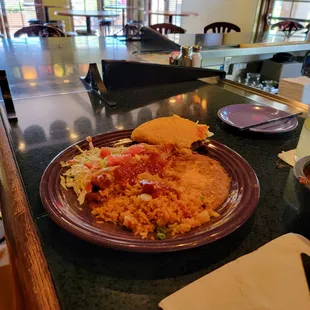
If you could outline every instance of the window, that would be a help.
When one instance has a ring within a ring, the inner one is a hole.
[[[33,3],[33,0],[25,0],[21,1],[13,0],[1,0],[0,2],[2,15],[5,19],[6,16],[7,21],[4,20],[4,23],[7,22],[7,26],[5,30],[2,29],[2,32],[7,32],[7,37],[13,37],[15,32],[23,27],[28,26],[28,20],[32,18],[37,18],[35,8],[34,6],[24,6],[24,3]]]
[[[273,4],[271,14],[271,19],[270,23],[273,24],[278,22],[284,18],[289,18],[297,21],[305,27],[310,23],[310,0],[276,0]]]
[[[126,5],[127,0],[71,0],[71,6],[73,10],[102,10],[103,6],[109,6]],[[73,17],[74,30],[86,29],[86,21],[85,17]],[[113,18],[113,22],[111,30],[113,34],[122,27],[122,20],[121,16],[118,18]],[[91,18],[91,26],[93,30],[97,30],[98,28],[97,18]],[[115,14],[117,13],[121,15],[121,10],[115,10]],[[108,10],[110,11],[114,11],[114,10]]]
[[[113,13],[120,14],[120,17],[116,18],[113,19],[113,22],[111,30],[113,34],[121,29],[122,29],[122,18],[123,10],[115,10],[111,9],[108,11],[112,11]],[[114,6],[112,7],[119,6],[126,6],[127,4],[127,0],[101,0],[103,1],[103,5],[107,7],[110,6]],[[125,15],[124,20],[125,18],[125,24],[126,24],[128,20],[127,15],[127,10],[124,10]],[[130,5],[129,2],[128,5]]]
[[[152,11],[164,11],[166,10],[174,12],[181,12],[182,6],[182,0],[150,0],[150,7]],[[150,24],[164,23],[165,21],[165,17],[161,15],[153,15],[152,13]],[[181,16],[177,16],[173,18],[173,24],[180,26],[181,22]]]
[[[72,10],[98,10],[98,4],[97,0],[71,0],[71,4]],[[81,30],[81,29],[85,30],[86,28],[86,18],[81,16],[77,16],[79,17],[73,17],[73,20],[74,30]],[[95,22],[93,18],[91,20],[92,26],[91,24],[92,29],[96,29],[97,27],[97,22]]]

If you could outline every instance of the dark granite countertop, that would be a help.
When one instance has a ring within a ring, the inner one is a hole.
[[[296,147],[303,120],[299,118],[299,127],[290,133],[275,135],[241,133],[223,124],[216,116],[220,108],[230,104],[248,104],[256,102],[220,87],[198,81],[119,91],[109,94],[119,106],[114,109],[108,108],[86,92],[78,77],[86,74],[89,62],[99,63],[101,58],[118,59],[131,59],[131,52],[137,49],[136,43],[124,43],[112,38],[101,39],[89,37],[88,38],[35,40],[0,41],[0,68],[7,68],[15,102],[18,123],[9,128],[18,165],[43,248],[62,308],[70,310],[87,309],[119,309],[134,310],[157,309],[158,302],[163,298],[211,271],[236,258],[252,251],[269,241],[288,232],[299,232],[309,237],[309,226],[305,224],[305,216],[298,213],[298,205],[293,189],[292,169],[277,160],[277,154]],[[243,226],[230,235],[216,242],[196,249],[173,253],[159,254],[144,254],[120,252],[92,245],[71,235],[52,222],[42,206],[39,195],[39,182],[44,170],[52,159],[66,147],[88,136],[123,129],[131,129],[146,121],[156,117],[172,115],[173,113],[210,126],[216,140],[227,145],[240,154],[250,163],[256,172],[261,185],[261,197],[255,213]]]
[[[123,91],[112,94],[119,105],[117,109],[106,108],[85,92],[26,99],[16,101],[16,110],[19,121],[11,130],[15,153],[36,224],[62,309],[157,309],[157,304],[161,299],[228,262],[254,250],[269,241],[281,235],[292,231],[301,233],[309,237],[309,228],[306,229],[303,216],[298,213],[298,205],[294,196],[291,169],[277,161],[277,153],[296,147],[303,120],[301,118],[297,130],[286,134],[270,135],[240,133],[225,125],[217,118],[217,112],[221,107],[231,104],[253,103],[254,101],[215,86],[197,81]],[[240,228],[230,235],[216,242],[196,249],[173,253],[157,254],[144,254],[120,252],[96,246],[79,239],[54,224],[44,210],[39,197],[39,184],[42,173],[50,161],[67,146],[87,136],[115,130],[134,128],[144,122],[156,117],[171,115],[174,113],[209,125],[215,134],[214,139],[225,144],[243,156],[252,166],[256,172],[261,185],[261,196],[259,204],[253,216]],[[201,99],[199,104],[193,102],[193,96],[197,96]]]

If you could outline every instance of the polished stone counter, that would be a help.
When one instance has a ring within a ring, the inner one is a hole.
[[[249,253],[269,241],[287,232],[294,231],[309,236],[309,228],[305,227],[304,219],[298,212],[298,205],[292,189],[292,172],[289,167],[281,164],[277,158],[279,152],[296,147],[303,120],[300,118],[298,128],[292,132],[274,136],[238,132],[223,124],[217,117],[217,112],[221,107],[231,104],[250,104],[256,102],[217,86],[198,81],[117,92],[114,97],[119,105],[117,109],[107,108],[85,92],[16,100],[16,110],[19,121],[10,131],[14,150],[34,219],[38,229],[44,251],[62,309],[157,309],[157,304],[161,299],[220,266],[242,255]],[[67,146],[88,136],[110,131],[134,128],[140,124],[155,117],[171,115],[174,113],[210,126],[216,140],[227,145],[240,154],[250,163],[256,172],[261,186],[261,195],[259,204],[253,216],[240,228],[230,235],[216,242],[196,249],[174,253],[158,254],[144,254],[120,252],[96,246],[79,239],[54,224],[46,213],[40,201],[39,192],[39,184],[42,173],[50,161]]]
[[[140,60],[137,54],[146,51],[154,53],[168,49],[167,53],[172,50],[171,47],[177,45],[171,42],[167,45],[167,39],[163,37],[163,41],[158,40],[124,41],[123,37],[118,38],[108,37],[80,36],[82,37],[62,38],[38,38],[0,39],[0,70],[6,70],[10,84],[13,98],[20,98],[42,96],[83,90],[84,88],[79,79],[81,76],[85,76],[88,70],[89,63],[97,63],[98,67],[101,68],[101,59],[118,60]]]
[[[292,169],[277,159],[277,154],[296,147],[303,122],[300,117],[298,129],[285,134],[273,135],[239,132],[223,124],[217,117],[218,109],[231,104],[251,104],[259,102],[259,96],[249,98],[228,90],[222,85],[211,85],[200,81],[196,81],[122,90],[109,94],[117,104],[117,108],[109,108],[85,90],[79,79],[80,74],[85,76],[89,62],[99,63],[101,58],[106,57],[113,59],[131,59],[133,51],[139,50],[135,42],[125,44],[115,39],[79,38],[72,40],[36,40],[33,44],[22,40],[3,42],[0,51],[0,67],[7,68],[12,87],[18,123],[7,125],[7,129],[32,215],[62,309],[75,310],[84,309],[93,310],[102,309],[133,310],[158,309],[157,304],[161,299],[228,262],[252,251],[269,241],[288,232],[297,232],[309,237],[308,215],[301,214],[293,188]],[[41,204],[39,193],[39,184],[43,172],[51,160],[60,152],[70,145],[90,135],[125,129],[132,129],[153,118],[175,114],[209,125],[215,139],[236,151],[249,162],[257,174],[261,188],[260,201],[255,212],[245,224],[227,237],[208,245],[187,251],[161,254],[143,254],[122,252],[96,246],[75,237],[52,222]]]

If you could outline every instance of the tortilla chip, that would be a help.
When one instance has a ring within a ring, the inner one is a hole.
[[[164,117],[155,119],[145,123],[136,128],[132,133],[131,137],[134,141],[146,143],[156,145],[168,144],[172,144],[179,148],[191,148],[192,143],[198,141],[205,140],[209,135],[208,126],[195,123],[187,119],[182,118],[176,115],[169,117]]]

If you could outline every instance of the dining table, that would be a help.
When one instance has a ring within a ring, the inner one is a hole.
[[[47,23],[50,22],[49,9],[50,8],[55,8],[60,9],[58,8],[65,9],[69,9],[70,6],[68,5],[62,5],[39,3],[23,3],[23,6],[28,7],[33,7],[40,8],[44,9],[45,22]]]
[[[92,35],[91,22],[91,17],[102,18],[115,18],[120,16],[118,15],[120,14],[107,11],[93,10],[65,10],[61,11],[57,11],[53,14],[60,16],[67,16],[71,17],[78,16],[85,17],[86,19],[86,31],[88,35]]]
[[[16,297],[21,309],[49,310],[66,309],[85,310],[109,309],[128,310],[157,310],[159,301],[205,275],[230,262],[257,249],[268,242],[289,232],[298,233],[310,238],[310,231],[307,219],[299,209],[299,203],[294,190],[294,177],[292,168],[276,157],[280,152],[296,148],[304,119],[304,114],[297,117],[298,124],[295,130],[279,134],[265,134],[247,131],[241,132],[223,123],[217,116],[219,109],[233,104],[244,105],[258,104],[284,110],[291,113],[301,111],[292,104],[288,105],[278,97],[272,96],[264,97],[229,85],[223,80],[213,84],[205,80],[197,80],[109,90],[107,97],[117,104],[111,107],[81,82],[80,77],[87,74],[90,63],[96,64],[101,72],[101,59],[139,61],[136,50],[155,48],[158,42],[125,42],[113,37],[83,37],[54,38],[0,39],[0,71],[2,79],[8,81],[17,119],[9,123],[0,92],[0,157],[1,209],[16,287]],[[256,173],[260,186],[260,199],[254,212],[245,223],[229,234],[209,244],[185,250],[160,253],[139,253],[102,247],[77,237],[52,220],[42,203],[39,192],[41,177],[51,161],[68,147],[89,136],[134,129],[139,125],[155,118],[169,116],[175,114],[207,126],[215,134],[211,139],[225,145],[245,159]],[[123,78],[132,79],[130,75]]]
[[[133,11],[144,11],[146,10],[142,7],[135,6],[121,5],[105,5],[103,8],[103,9],[108,10],[121,10],[122,12],[122,27],[124,28],[126,23],[125,22],[126,10],[130,12]]]
[[[149,16],[149,20],[151,20],[151,15],[159,15],[163,16],[168,17],[169,23],[173,24],[173,17],[179,16],[182,17],[198,16],[200,15],[196,12],[182,11],[181,12],[170,10],[172,11],[166,10],[148,10],[147,13]]]

